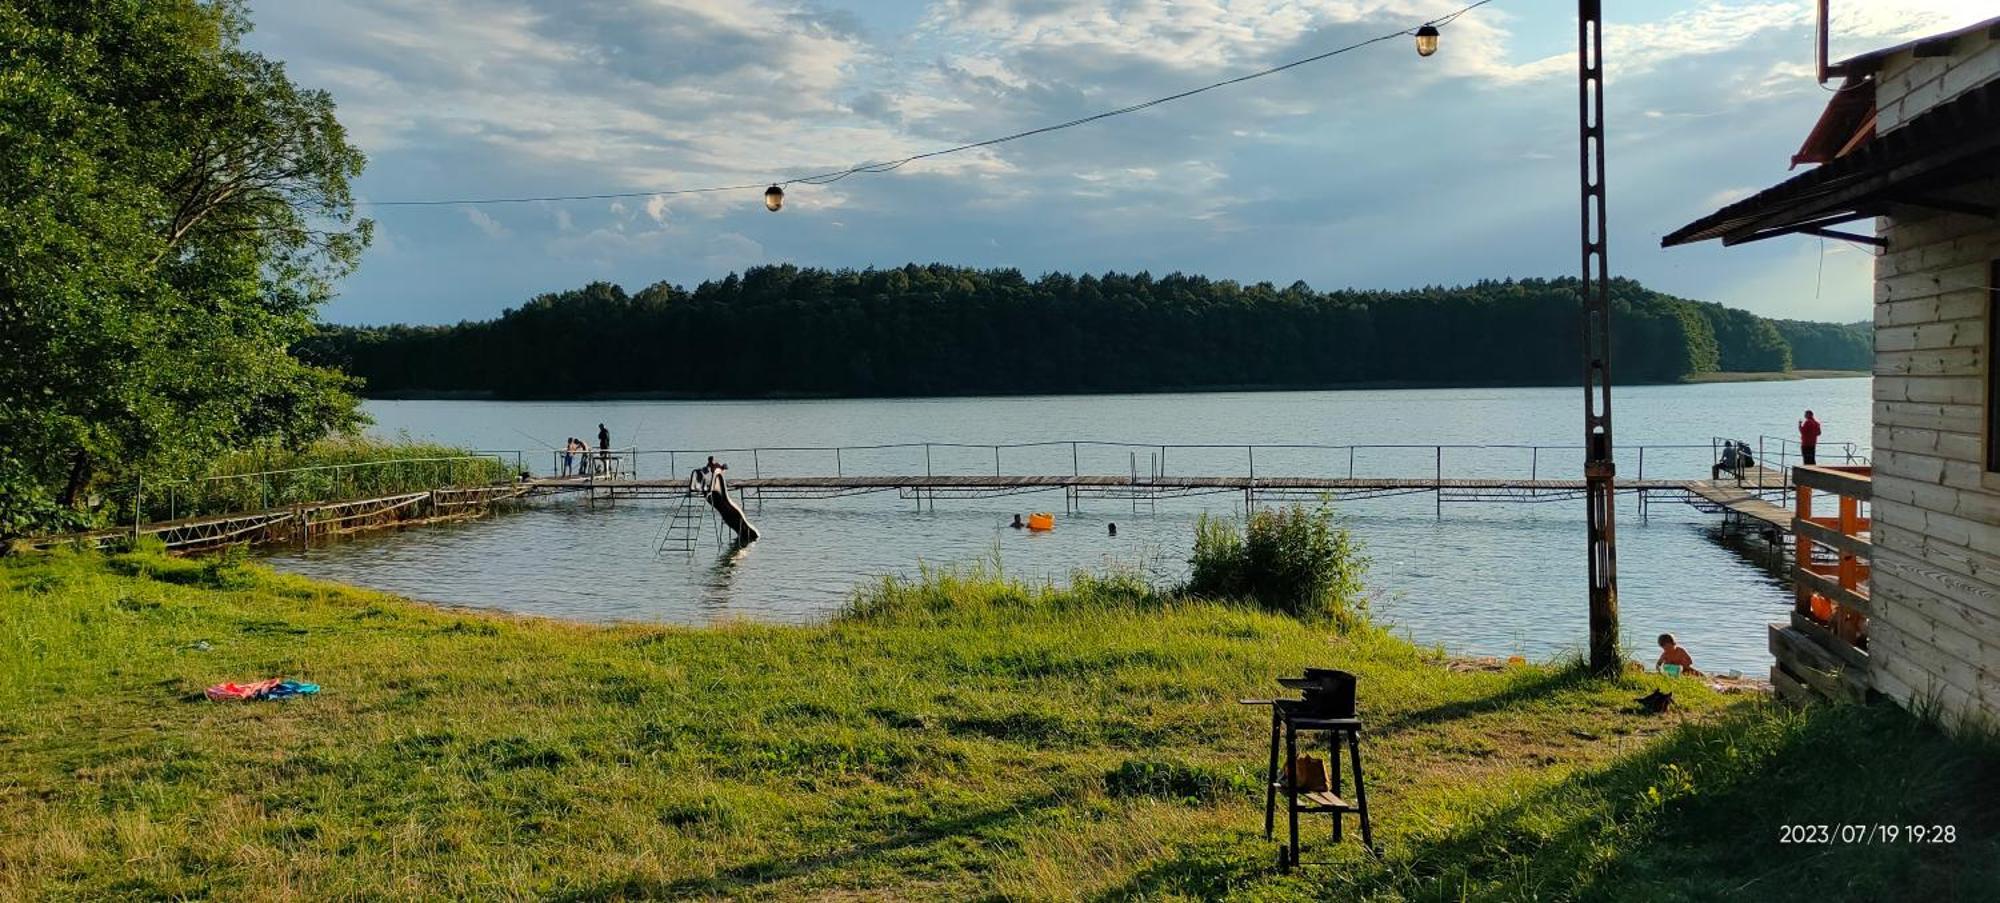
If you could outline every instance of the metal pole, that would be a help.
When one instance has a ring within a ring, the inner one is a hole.
[[[1611,337],[1606,209],[1603,105],[1602,0],[1578,0],[1581,285],[1585,404],[1585,469],[1588,539],[1590,667],[1597,675],[1615,675],[1621,669],[1617,601],[1615,531],[1615,468],[1612,424],[1610,355]]]
[[[932,476],[932,443],[926,442],[924,446],[926,469],[926,477]]]
[[[1072,450],[1073,476],[1080,476],[1080,464],[1078,452],[1078,444],[1074,441],[1071,442]]]
[[[840,476],[843,475],[841,458],[841,449],[837,446],[835,449],[836,461],[836,476]]]
[[[1349,456],[1347,477],[1353,480],[1355,473],[1355,447],[1350,445],[1348,448]]]
[[[1435,449],[1436,462],[1435,467],[1434,498],[1435,516],[1441,520],[1442,508],[1442,453],[1443,445],[1438,445]]]
[[[757,449],[752,448],[753,462],[753,477],[761,477],[761,469]]]
[[[1254,487],[1255,476],[1254,453],[1254,446],[1246,446],[1246,452],[1248,457],[1249,471],[1249,480]]]
[[[994,445],[995,469],[996,478],[1001,475],[1001,453],[1000,446]]]
[[[1539,446],[1535,446],[1531,448],[1531,482],[1538,481],[1538,466]]]

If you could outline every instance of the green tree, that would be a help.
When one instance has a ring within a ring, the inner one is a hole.
[[[347,141],[328,94],[294,86],[280,65],[240,46],[249,23],[240,0],[16,0],[0,6],[0,535],[88,521],[81,507],[93,494],[115,499],[141,473],[191,473],[224,449],[271,441],[296,446],[358,421],[348,377],[297,360],[291,346],[314,330],[315,312],[368,243],[371,224],[355,217],[348,187],[365,160]]]

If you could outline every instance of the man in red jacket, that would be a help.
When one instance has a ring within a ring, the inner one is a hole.
[[[1805,410],[1803,419],[1798,426],[1802,451],[1803,464],[1810,466],[1816,464],[1816,445],[1821,432],[1821,424],[1815,419],[1813,411]]]

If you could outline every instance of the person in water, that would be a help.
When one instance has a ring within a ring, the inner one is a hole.
[[[1023,521],[1021,515],[1017,513],[1013,516],[1013,520],[1009,527],[1016,529],[1024,529],[1026,525]]]
[[[1114,521],[1114,523],[1108,523],[1108,535],[1111,537],[1116,537],[1118,533],[1118,528]]]
[[[1656,671],[1667,665],[1675,665],[1680,667],[1681,673],[1691,676],[1702,676],[1702,673],[1693,667],[1691,656],[1686,649],[1678,644],[1676,638],[1670,633],[1664,633],[1658,636],[1658,644],[1663,651],[1656,661]]]

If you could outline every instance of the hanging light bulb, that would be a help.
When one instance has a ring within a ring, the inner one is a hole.
[[[1415,33],[1416,49],[1420,57],[1429,57],[1437,51],[1440,34],[1439,29],[1430,24],[1424,24]]]
[[[764,203],[768,211],[777,212],[783,207],[784,193],[780,186],[773,184],[764,191]]]

